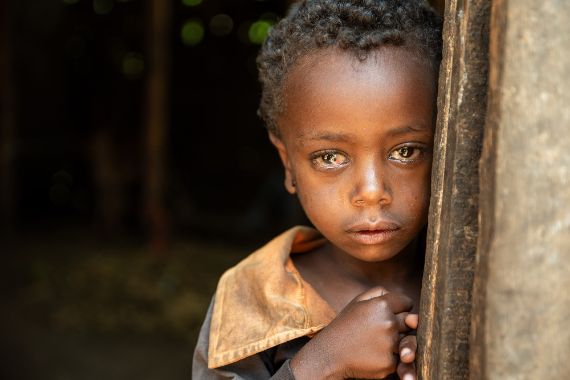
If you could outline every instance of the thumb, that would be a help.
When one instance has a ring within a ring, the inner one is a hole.
[[[363,301],[378,297],[385,295],[389,293],[387,289],[383,287],[379,286],[370,289],[362,293],[354,298],[354,301]]]

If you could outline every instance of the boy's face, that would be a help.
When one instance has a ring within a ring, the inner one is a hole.
[[[388,47],[380,50],[361,62],[348,53],[331,49],[307,56],[294,67],[285,84],[285,110],[278,120],[281,137],[270,136],[278,150],[286,170],[286,186],[289,192],[297,194],[308,217],[319,231],[336,247],[361,261],[374,262],[388,260],[406,248],[426,223],[429,203],[436,88],[435,74],[404,49]]]

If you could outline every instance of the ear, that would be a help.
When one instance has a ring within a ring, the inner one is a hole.
[[[269,131],[269,138],[271,142],[277,150],[283,164],[285,171],[285,187],[287,191],[291,194],[296,194],[296,188],[294,184],[294,179],[295,177],[292,169],[290,160],[285,145],[281,139],[273,133]]]

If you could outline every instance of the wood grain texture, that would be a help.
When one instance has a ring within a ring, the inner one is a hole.
[[[479,177],[478,162],[480,157],[486,106],[488,54],[488,29],[490,13],[490,0],[463,1],[451,0],[446,3],[444,30],[444,53],[440,76],[434,159],[432,174],[432,188],[425,269],[422,290],[418,361],[420,379],[428,380],[467,379],[469,375],[469,345],[472,289],[478,228],[477,216],[478,212]]]
[[[481,199],[480,232],[474,294],[471,364],[471,378],[479,380],[494,379],[570,379],[570,362],[567,358],[570,346],[570,330],[567,326],[570,315],[570,144],[570,55],[567,50],[570,45],[570,3],[563,1],[495,0],[493,4],[490,51],[489,105],[481,170]]]

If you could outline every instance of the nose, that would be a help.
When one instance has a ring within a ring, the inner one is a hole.
[[[371,161],[358,168],[355,174],[355,181],[351,196],[351,200],[354,205],[360,207],[376,205],[380,205],[384,206],[392,202],[392,195],[386,173],[382,168],[380,163]]]

